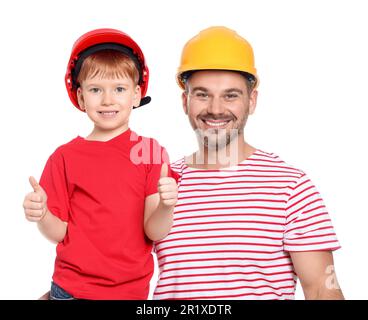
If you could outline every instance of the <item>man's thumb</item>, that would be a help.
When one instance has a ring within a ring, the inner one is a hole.
[[[160,178],[167,177],[168,175],[168,165],[165,163],[163,163],[161,169]]]
[[[43,193],[43,189],[42,188],[37,181],[32,175],[30,178],[29,176],[29,181],[34,191],[34,192],[38,192],[42,191]]]

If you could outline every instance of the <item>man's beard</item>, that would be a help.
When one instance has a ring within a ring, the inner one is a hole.
[[[232,120],[235,124],[230,130],[226,129],[222,129],[212,128],[204,130],[199,128],[192,123],[192,127],[194,127],[197,138],[199,144],[210,150],[217,151],[224,148],[230,144],[233,140],[238,138],[243,134],[245,125],[248,117],[248,113],[246,113],[242,119],[238,120],[234,115]],[[212,118],[211,115],[207,117]]]
[[[235,139],[241,134],[243,133],[243,129],[230,129],[229,131],[226,129],[209,129],[205,130],[201,129],[196,129],[195,131],[199,144],[202,145],[210,150],[215,150],[217,151],[222,149],[229,145],[231,141]]]

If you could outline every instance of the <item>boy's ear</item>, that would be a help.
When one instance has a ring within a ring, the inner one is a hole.
[[[141,88],[138,84],[135,89],[133,101],[133,107],[138,107],[140,103],[141,99]]]
[[[81,110],[85,111],[84,97],[83,96],[82,91],[80,87],[78,87],[77,92],[77,96],[79,107],[80,105]]]

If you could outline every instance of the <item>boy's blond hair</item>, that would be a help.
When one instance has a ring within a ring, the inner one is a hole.
[[[113,50],[103,50],[90,55],[84,60],[77,78],[78,86],[84,81],[89,78],[97,78],[95,77],[113,79],[125,77],[129,78],[133,81],[134,85],[137,85],[139,80],[139,72],[133,60],[128,56],[123,53]]]

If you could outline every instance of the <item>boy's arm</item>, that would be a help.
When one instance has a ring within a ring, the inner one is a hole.
[[[175,179],[168,177],[168,166],[165,162],[162,166],[160,177],[158,184],[158,193],[150,195],[145,199],[144,222],[144,230],[147,237],[153,241],[157,241],[165,237],[170,231],[173,221],[173,213],[177,198],[178,188]]]
[[[37,224],[40,231],[46,238],[52,242],[57,243],[61,242],[64,238],[67,230],[67,222],[65,222],[60,219],[54,215],[47,209],[46,213],[43,217]]]
[[[30,221],[37,222],[39,229],[44,236],[51,241],[55,243],[61,242],[64,238],[67,230],[67,223],[63,221],[51,213],[47,207],[47,195],[43,188],[38,183],[34,177],[30,177],[29,181],[34,191],[28,194],[25,198],[23,205],[26,217]]]

